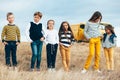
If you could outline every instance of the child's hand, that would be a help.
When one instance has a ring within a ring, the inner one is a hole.
[[[4,45],[8,45],[8,43],[7,42],[3,42]]]
[[[21,43],[17,42],[16,45],[19,45]]]
[[[40,40],[40,41],[44,41],[44,37],[43,36]]]

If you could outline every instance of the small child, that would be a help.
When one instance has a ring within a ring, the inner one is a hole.
[[[35,61],[37,64],[36,65],[37,71],[40,71],[41,55],[42,49],[44,38],[43,34],[44,30],[42,24],[41,22],[40,24],[40,21],[42,17],[42,13],[40,12],[35,12],[34,15],[34,21],[32,22],[30,22],[30,24],[26,31],[26,35],[31,44],[32,54],[31,63],[31,67],[30,71],[34,71],[34,69]]]
[[[1,37],[2,39],[2,41],[5,46],[5,54],[6,64],[8,67],[9,69],[13,64],[13,68],[14,70],[17,69],[17,58],[16,53],[17,49],[17,45],[19,45],[20,41],[20,31],[18,27],[18,25],[17,27],[14,23],[14,16],[12,12],[8,12],[10,13],[7,13],[7,16],[8,24],[4,26]],[[12,58],[12,63],[11,65],[10,58]],[[13,57],[10,57],[11,56]]]
[[[59,31],[59,40],[60,48],[60,52],[62,57],[62,61],[64,68],[64,70],[68,72],[70,67],[70,53],[71,53],[70,49],[71,51],[72,41],[74,41],[74,37],[70,26],[68,22],[64,21],[63,23],[62,21]]]
[[[45,40],[46,44],[47,56],[47,63],[48,71],[55,71],[55,65],[56,59],[57,51],[59,40],[57,29],[56,31],[54,28],[55,21],[53,20],[48,20],[47,25],[47,30],[45,32]]]
[[[109,71],[113,71],[114,69],[114,55],[113,57],[114,52],[114,48],[116,45],[116,37],[117,37],[112,26],[111,25],[107,25],[106,27],[105,25],[105,32],[107,33],[104,33],[103,38],[102,44],[104,49],[105,59],[106,57],[107,70]]]

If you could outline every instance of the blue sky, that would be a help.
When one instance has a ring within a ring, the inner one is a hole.
[[[47,20],[52,19],[54,19],[56,23],[55,27],[58,29],[62,21],[67,21],[71,24],[79,23],[82,22],[86,22],[91,16],[94,12],[95,11],[100,11],[102,13],[103,17],[103,22],[107,22],[111,23],[114,27],[120,27],[120,4],[120,0],[0,0],[0,34],[4,25],[7,24],[6,17],[6,13],[9,12],[13,12],[15,16],[15,22],[20,28],[22,35],[22,40],[26,40],[25,35],[24,37],[25,32],[25,28],[28,24],[29,22],[33,20],[33,16],[34,12],[39,11],[43,13],[43,16],[41,21],[46,27],[46,24]]]

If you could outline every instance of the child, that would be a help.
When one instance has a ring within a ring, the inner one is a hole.
[[[71,45],[72,41],[74,38],[71,28],[68,22],[65,21],[63,22],[62,23],[59,30],[59,35],[60,47],[60,51],[62,58],[62,62],[64,66],[64,70],[68,72],[69,71],[70,63],[70,53]]]
[[[9,70],[12,65],[13,65],[13,69],[16,70],[17,68],[17,58],[16,53],[17,49],[17,45],[19,45],[20,41],[20,32],[18,26],[17,27],[14,23],[14,16],[12,12],[8,12],[10,13],[7,13],[7,16],[8,24],[4,26],[1,37],[2,39],[2,41],[5,46],[5,54],[6,64],[8,67]],[[12,63],[11,65],[10,58],[12,58]],[[10,57],[11,56],[13,57]]]
[[[114,61],[113,56],[114,52],[114,48],[116,45],[116,35],[112,26],[111,25],[107,25],[106,27],[105,25],[105,32],[106,32],[103,36],[103,42],[102,40],[103,44],[104,52],[106,58],[107,70],[109,71],[113,71],[114,69]]]
[[[56,57],[57,51],[59,40],[58,33],[54,28],[54,24],[55,24],[54,20],[48,20],[47,25],[47,29],[45,33],[46,33],[45,36],[46,47],[47,53],[47,63],[48,71],[55,71],[55,67]]]
[[[101,24],[99,24],[102,18],[102,16],[100,12],[96,11],[86,24],[84,31],[84,34],[89,41],[90,39],[89,44],[89,54],[86,61],[84,68],[81,73],[86,73],[91,63],[91,61],[95,53],[95,58],[94,67],[95,71],[100,72],[99,68],[100,54],[101,40],[101,34],[99,29],[99,25]]]
[[[40,24],[40,21],[42,17],[42,13],[40,12],[35,12],[34,15],[34,22],[30,22],[29,28],[27,28],[26,34],[28,39],[30,40],[28,41],[31,41],[32,57],[31,60],[31,69],[29,70],[34,71],[34,66],[37,59],[37,64],[36,65],[37,71],[40,71],[41,55],[42,49],[44,37],[43,34],[43,27],[41,22]],[[29,33],[29,38],[28,36]]]

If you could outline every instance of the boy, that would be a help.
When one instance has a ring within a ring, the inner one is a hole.
[[[10,56],[12,56],[11,59],[12,57],[12,61],[13,69],[17,69],[17,56],[16,55],[17,45],[19,45],[20,41],[20,31],[18,27],[18,25],[17,27],[14,23],[14,16],[12,12],[8,12],[10,13],[7,13],[7,18],[8,24],[4,26],[1,37],[2,38],[2,42],[5,46],[5,54],[6,64],[8,67],[9,69],[11,67]]]
[[[31,43],[32,54],[31,63],[31,67],[30,71],[34,71],[34,69],[35,61],[37,63],[36,65],[37,71],[40,71],[41,55],[43,42],[44,41],[43,32],[43,28],[41,23],[40,22],[40,21],[42,17],[42,13],[40,12],[35,12],[34,15],[34,21],[32,22],[30,22],[29,29],[28,27],[26,33],[27,37]],[[29,34],[29,38],[28,36]],[[37,60],[37,62],[36,61]]]

